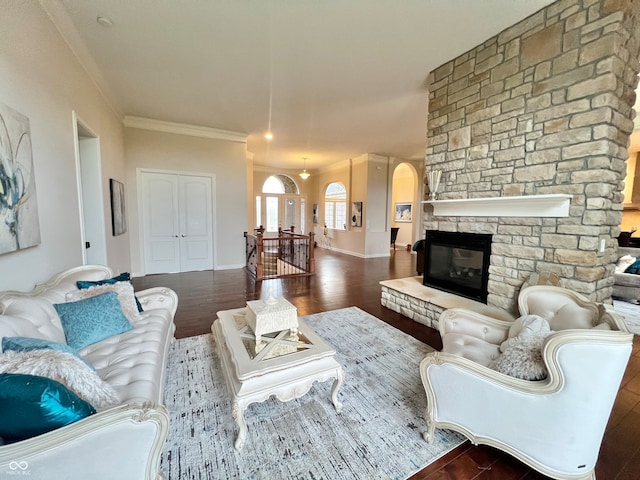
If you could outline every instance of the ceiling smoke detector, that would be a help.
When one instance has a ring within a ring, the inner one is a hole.
[[[97,23],[104,27],[109,28],[113,26],[113,22],[110,18],[101,16],[98,16],[96,19]]]

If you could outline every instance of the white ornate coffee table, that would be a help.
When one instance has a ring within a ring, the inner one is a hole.
[[[240,429],[234,445],[237,450],[243,449],[247,431],[244,412],[251,403],[261,402],[274,395],[281,401],[285,402],[305,395],[316,381],[323,382],[331,378],[335,379],[331,393],[331,398],[337,412],[340,413],[342,405],[338,398],[338,393],[344,381],[344,371],[335,358],[335,351],[328,345],[304,323],[300,321],[297,334],[293,334],[289,330],[263,335],[258,343],[245,320],[245,308],[217,312],[218,318],[213,324],[212,329],[225,377],[233,399],[232,415]]]

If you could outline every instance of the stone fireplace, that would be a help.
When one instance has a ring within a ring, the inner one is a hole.
[[[516,314],[516,300],[522,284],[535,272],[557,273],[566,287],[598,302],[610,302],[620,226],[629,135],[634,129],[633,109],[640,65],[640,3],[636,0],[559,0],[430,72],[425,171],[442,171],[437,201],[461,207],[455,212],[437,210],[438,203],[424,204],[423,217],[425,230],[492,235],[486,305],[476,302],[469,307],[480,311],[487,308],[505,313]],[[419,277],[382,282],[382,304],[435,328],[441,310],[465,305],[471,300],[424,287]],[[563,215],[513,215],[492,207],[479,213],[474,202],[495,199],[510,205],[510,197],[526,203],[528,198],[563,196],[571,200]],[[425,181],[425,201],[430,192]]]
[[[622,206],[622,189],[626,166],[628,137],[633,129],[633,106],[640,67],[640,2],[628,0],[560,0],[430,72],[425,171],[442,170],[438,201],[466,201],[477,199],[566,195],[572,197],[565,216],[517,216],[489,210],[485,213],[437,213],[432,204],[424,205],[424,226],[426,230],[493,235],[489,269],[487,305],[514,312],[520,287],[534,272],[553,272],[562,278],[565,286],[597,301],[610,301]]]

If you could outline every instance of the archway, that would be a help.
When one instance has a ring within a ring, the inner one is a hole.
[[[399,228],[395,244],[397,248],[404,248],[408,245],[412,245],[416,238],[416,229],[419,224],[419,217],[421,210],[421,206],[418,202],[418,175],[414,166],[409,163],[403,162],[394,169],[392,183],[391,228]]]

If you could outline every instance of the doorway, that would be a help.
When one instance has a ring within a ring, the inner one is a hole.
[[[100,142],[98,136],[73,113],[73,120],[76,142],[75,148],[76,160],[76,172],[78,187],[81,233],[81,245],[83,264],[107,265],[106,243],[100,151]]]
[[[212,190],[213,180],[211,176],[205,176],[167,173],[141,172],[140,178],[141,184],[142,225],[145,274],[182,272],[213,269],[213,219]]]
[[[415,227],[418,223],[417,221],[421,206],[418,202],[418,175],[414,167],[408,163],[400,163],[393,172],[391,216],[391,228],[398,228],[395,244],[399,248],[404,248],[408,245],[412,245],[416,238],[416,232]]]

